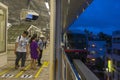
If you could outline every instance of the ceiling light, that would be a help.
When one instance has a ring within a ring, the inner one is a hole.
[[[45,2],[45,4],[48,10],[49,10],[49,6],[48,2]]]
[[[50,12],[47,13],[50,15]]]

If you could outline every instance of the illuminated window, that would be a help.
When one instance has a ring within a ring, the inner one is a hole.
[[[102,51],[104,49],[101,48],[98,50]]]
[[[5,16],[6,18],[5,13],[6,12],[1,9],[0,10],[0,52],[4,52],[5,50],[6,45],[5,47],[6,41],[6,28],[5,25],[6,27],[5,22]]]
[[[96,54],[98,52],[94,51],[91,51],[90,54]]]

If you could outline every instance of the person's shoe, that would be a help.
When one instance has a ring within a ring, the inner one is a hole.
[[[15,69],[18,69],[17,65],[16,67],[15,65]]]
[[[19,67],[19,65],[15,65],[15,69],[18,69]]]
[[[40,66],[43,64],[41,63],[39,64],[37,65]]]
[[[26,71],[27,70],[23,67],[22,66],[20,70],[22,71]]]

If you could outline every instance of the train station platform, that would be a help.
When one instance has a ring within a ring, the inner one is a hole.
[[[49,54],[50,50],[49,52],[49,46],[45,49],[43,51],[42,61],[42,65],[35,70],[30,69],[30,57],[27,58],[25,68],[26,71],[22,71],[19,69],[16,70],[14,64],[15,66],[14,62],[15,63],[14,46],[14,44],[8,44],[7,48],[8,47],[7,53],[8,55],[8,60],[7,58],[8,62],[7,65],[6,65],[2,67],[0,67],[0,80],[48,80],[49,78],[49,61],[50,61]]]

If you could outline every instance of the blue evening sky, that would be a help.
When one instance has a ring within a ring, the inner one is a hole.
[[[82,30],[87,29],[91,31],[93,31],[93,33],[97,33],[101,31],[102,31],[108,34],[112,34],[112,31],[116,30],[120,30],[120,0],[93,0],[93,1],[89,6],[78,18],[70,27],[71,29],[73,28],[80,29]]]

